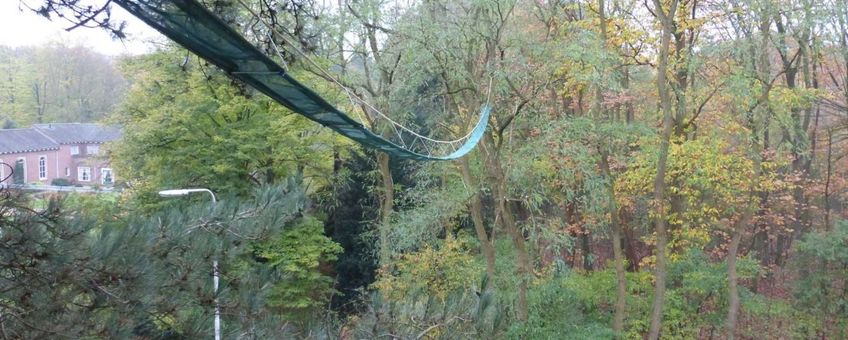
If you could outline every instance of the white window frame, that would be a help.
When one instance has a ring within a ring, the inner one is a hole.
[[[92,178],[91,167],[78,167],[77,169],[78,181],[85,182],[90,182]],[[87,174],[87,179],[84,179],[84,175]]]
[[[95,155],[99,153],[99,145],[93,144],[91,144],[86,146],[86,150],[87,154],[91,155]]]
[[[75,155],[79,155],[80,153],[80,149],[78,145],[73,145],[71,146],[70,147],[70,153],[72,156]]]
[[[39,180],[45,180],[48,178],[47,159],[48,161],[47,155],[42,155],[38,157],[38,176]]]
[[[115,180],[114,175],[112,168],[101,168],[100,170],[101,174],[100,181],[102,185],[106,185],[105,181],[106,175],[105,177],[106,172],[108,172],[111,179],[112,184],[114,184]]]

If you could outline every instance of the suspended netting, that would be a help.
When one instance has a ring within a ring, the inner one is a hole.
[[[378,149],[397,157],[421,160],[449,160],[459,158],[472,150],[484,134],[489,119],[490,107],[486,104],[481,110],[479,119],[469,133],[459,139],[441,140],[426,137],[398,123],[375,109],[374,117],[389,127],[384,135],[379,135],[371,131],[360,122],[353,119],[329,103],[313,91],[288,75],[285,69],[272,60],[202,5],[193,0],[113,0],[119,5],[152,27],[184,47],[217,66],[232,76],[252,86],[288,108],[341,134],[367,147]],[[349,95],[353,94],[346,88],[342,88]]]

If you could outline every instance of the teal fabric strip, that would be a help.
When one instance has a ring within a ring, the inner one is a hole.
[[[471,151],[485,133],[491,109],[486,105],[481,110],[479,120],[466,141],[456,150],[445,156],[433,156],[415,152],[375,134],[336,108],[310,89],[287,74],[284,69],[256,48],[243,37],[203,6],[194,0],[113,0],[121,7],[184,47],[219,67],[234,77],[252,86],[286,107],[367,147],[377,149],[396,157],[420,160],[451,160],[461,157]]]

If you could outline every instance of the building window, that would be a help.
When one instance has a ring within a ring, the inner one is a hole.
[[[7,167],[6,163],[5,164],[1,158],[0,161],[0,183],[2,183],[6,178],[6,168],[9,167],[11,167],[11,165],[8,165]]]
[[[78,146],[75,145],[70,147],[70,154],[73,155],[78,155],[80,153],[79,146]]]
[[[71,176],[71,172],[69,167],[66,167],[65,170],[65,175],[66,177],[70,177]]]
[[[40,156],[38,162],[38,172],[39,180],[43,180],[47,179],[47,156]]]
[[[112,185],[114,181],[113,173],[111,168],[101,168],[101,184],[106,185]]]
[[[13,183],[18,184],[25,184],[27,181],[27,174],[26,157],[21,157],[16,160],[14,167],[13,178]]]
[[[87,148],[87,154],[94,155],[98,154],[99,150],[99,146],[97,145],[88,145]]]
[[[84,181],[86,182],[91,181],[91,168],[89,167],[78,167],[78,180],[80,181]]]

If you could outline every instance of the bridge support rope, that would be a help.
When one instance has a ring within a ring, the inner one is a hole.
[[[117,4],[152,27],[192,52],[214,64],[232,76],[250,85],[286,107],[367,147],[380,150],[397,157],[420,160],[451,160],[461,157],[471,151],[482,137],[488,124],[490,109],[489,105],[482,106],[478,121],[470,132],[460,140],[441,141],[422,136],[390,120],[393,129],[399,129],[400,141],[394,142],[373,132],[332,105],[313,91],[289,75],[285,69],[272,60],[202,5],[194,0],[112,0]],[[424,151],[418,151],[408,148],[403,138],[404,131],[422,142],[426,141],[432,145],[422,144]],[[453,152],[444,154],[433,154],[437,149]],[[454,148],[454,143],[462,141],[460,148]]]

